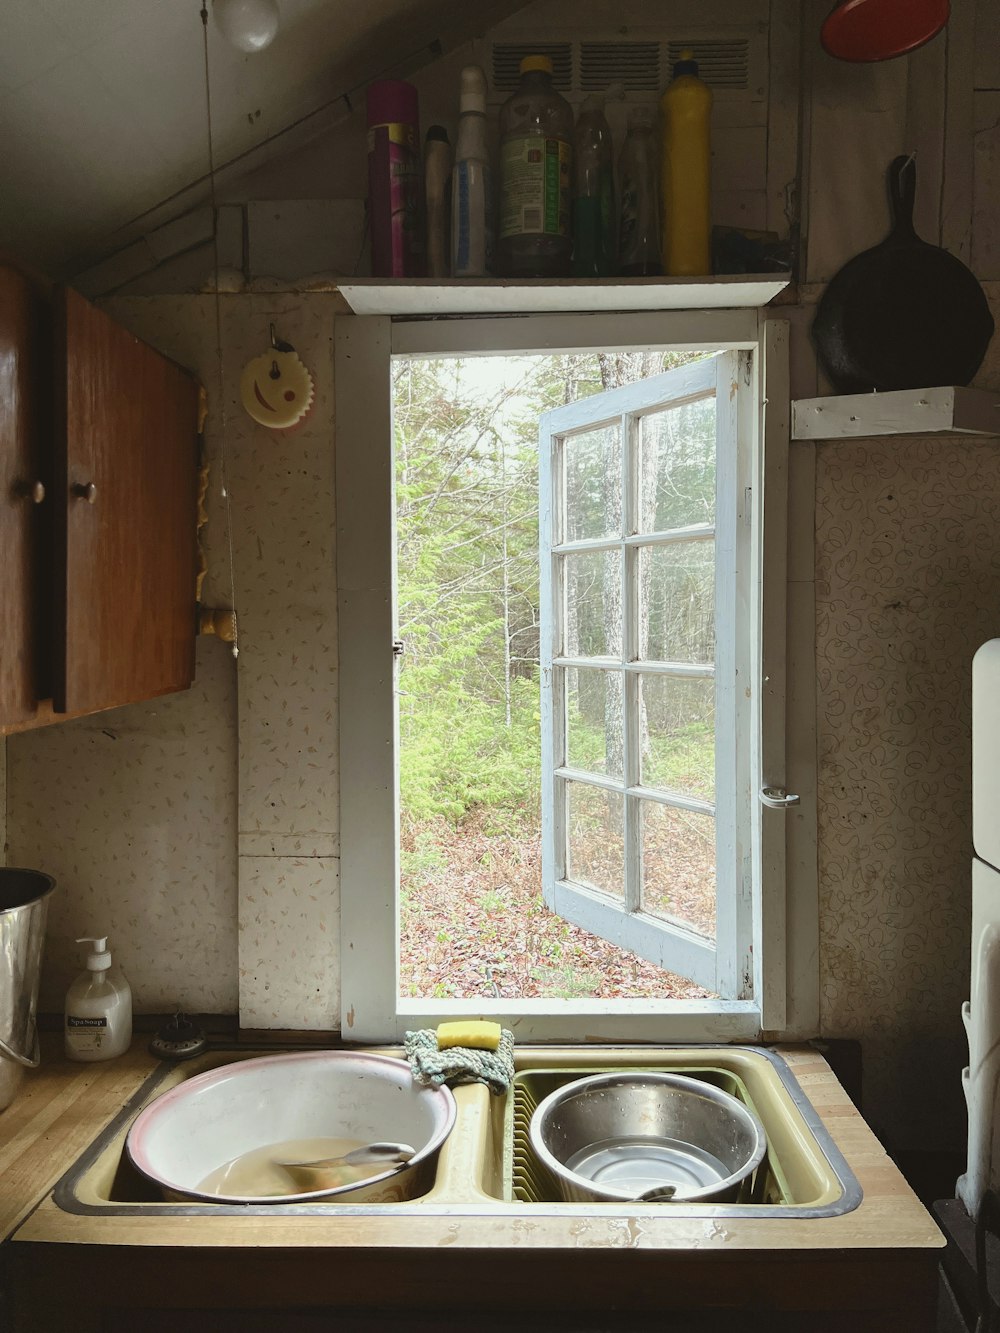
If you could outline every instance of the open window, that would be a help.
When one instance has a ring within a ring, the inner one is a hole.
[[[784,1030],[787,974],[799,930],[788,931],[791,886],[785,876],[785,646],[787,382],[782,324],[766,326],[755,310],[653,315],[394,322],[386,318],[344,318],[337,325],[337,467],[341,677],[341,957],[344,1036],[383,1041],[457,1013],[498,1016],[524,1037],[738,1040]],[[539,623],[538,668],[542,787],[542,895],[548,911],[697,986],[697,998],[537,998],[400,994],[399,645],[392,359],[558,354],[595,351],[684,353],[677,368],[542,413],[538,436]]]
[[[755,433],[752,350],[725,352],[549,412],[540,423],[543,872],[544,900],[560,915],[727,1000],[751,998],[751,900],[740,879],[750,838],[747,784],[739,782],[739,757],[749,755],[750,705],[749,626],[737,610],[748,605],[750,572],[750,444]]]

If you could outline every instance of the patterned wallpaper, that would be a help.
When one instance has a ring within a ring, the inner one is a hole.
[[[816,566],[818,797],[822,1028],[825,1036],[856,1037],[863,1042],[865,1112],[895,1147],[943,1147],[964,1138],[965,1114],[959,1075],[969,1055],[959,1013],[969,986],[971,901],[971,659],[982,641],[1000,635],[1000,440],[972,436],[900,437],[820,443],[816,469]],[[1000,351],[995,340],[976,384],[1000,389]]]
[[[959,1075],[966,1058],[959,1009],[968,992],[971,830],[970,672],[972,655],[983,640],[1000,633],[1000,447],[993,441],[898,437],[820,445],[817,460],[817,630],[819,849],[822,1026],[827,1035],[862,1037],[864,1042],[866,1101],[896,1126],[894,1141],[912,1128],[914,1145],[962,1115]]]

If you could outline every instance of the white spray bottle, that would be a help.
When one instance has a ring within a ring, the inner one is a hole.
[[[111,972],[111,956],[107,949],[107,937],[83,937],[76,942],[93,944],[93,950],[87,958],[86,970],[75,979],[67,991],[65,1006],[65,1054],[71,1060],[89,1062],[111,1059],[124,1053],[129,1048],[132,1032],[132,999],[130,986],[121,971]]]

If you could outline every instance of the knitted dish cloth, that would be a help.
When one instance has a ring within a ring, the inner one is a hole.
[[[478,1082],[485,1082],[494,1094],[501,1094],[506,1091],[514,1075],[513,1035],[508,1029],[502,1029],[499,1046],[496,1052],[457,1046],[438,1049],[436,1031],[429,1029],[405,1032],[404,1047],[415,1081],[424,1086],[454,1085]]]

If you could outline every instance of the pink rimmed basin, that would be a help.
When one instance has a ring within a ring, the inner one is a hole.
[[[191,1078],[154,1100],[139,1113],[128,1132],[125,1148],[133,1165],[170,1199],[192,1199],[216,1203],[281,1204],[322,1200],[374,1203],[394,1202],[419,1196],[432,1186],[437,1156],[456,1120],[456,1104],[450,1090],[416,1086],[407,1062],[389,1057],[350,1051],[308,1051],[248,1059]],[[357,1184],[300,1193],[265,1197],[202,1193],[198,1187],[212,1171],[242,1154],[272,1143],[324,1137],[409,1143],[418,1151],[403,1168],[390,1168]]]

